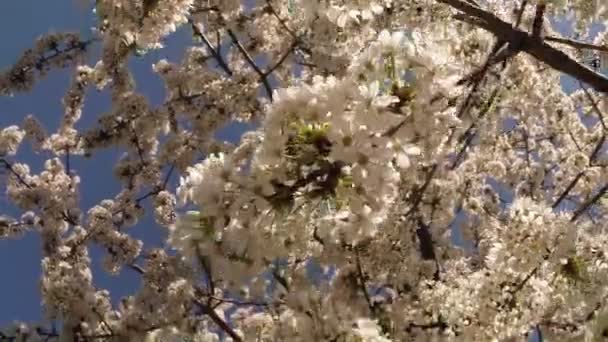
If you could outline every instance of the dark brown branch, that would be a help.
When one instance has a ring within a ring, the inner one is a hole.
[[[428,173],[424,183],[420,188],[415,187],[412,191],[413,193],[412,205],[410,209],[405,214],[406,217],[417,211],[419,205],[423,199],[424,193],[430,184],[438,168],[438,164],[433,164],[431,169]]]
[[[318,235],[318,228],[316,225],[313,231],[313,239],[317,242],[324,247],[325,247],[325,243],[322,238]]]
[[[479,121],[487,114],[494,104],[496,100],[498,95],[499,87],[496,87],[490,96],[490,97],[482,109],[478,116],[471,124],[463,134],[460,138],[461,141],[464,140],[464,143],[451,166],[450,169],[453,170],[457,167],[460,161],[464,156],[468,147],[469,147],[473,140],[476,134],[475,130]]]
[[[14,170],[11,163],[4,159],[0,159],[0,164],[3,164],[5,168],[6,169],[12,174],[15,176],[19,183],[28,188],[28,189],[32,189],[33,187],[29,184],[15,171]],[[76,227],[77,223],[74,219],[73,219],[65,212],[61,212],[61,218],[68,223]]]
[[[242,306],[251,306],[266,307],[270,307],[271,304],[270,304],[266,302],[244,301],[236,299],[224,298],[222,298],[214,296],[208,296],[209,300],[213,300],[218,302],[220,304],[225,303],[237,305]],[[217,307],[217,304],[214,306]]]
[[[266,0],[266,7],[270,13],[272,13],[279,22],[288,33],[295,39],[297,39],[297,36],[293,30],[289,28],[287,24],[284,19],[280,17],[280,16],[274,8],[270,0]]]
[[[300,36],[297,35],[295,31],[288,26],[285,19],[280,16],[272,5],[270,0],[266,0],[266,7],[269,12],[278,20],[281,25],[293,38],[296,45],[294,48],[310,56],[313,52],[308,48],[306,47]]]
[[[282,18],[278,14],[269,1],[267,1],[266,10],[275,16],[288,33],[293,37],[293,41],[288,49],[279,59],[275,64],[271,66],[265,71],[261,69],[247,50],[242,44],[233,30],[228,27],[226,31],[230,37],[233,43],[242,55],[247,63],[254,71],[258,76],[266,92],[268,98],[273,102],[273,95],[271,86],[268,78],[276,69],[282,65],[289,55],[298,49],[307,53],[307,49],[301,46],[301,41],[294,31],[290,29]],[[189,20],[196,34],[200,37],[210,50],[213,56],[228,74],[233,75],[219,53],[220,45],[218,42],[218,49],[214,49],[210,42],[205,36],[201,28],[196,25],[192,20]],[[214,8],[209,8],[209,10],[214,12],[222,18],[221,14]]]
[[[0,159],[0,163],[4,165],[4,166],[10,173],[14,175],[19,182],[21,184],[31,189],[32,187],[31,185],[26,182],[25,181],[13,168],[11,163],[10,163],[4,159]]]
[[[575,321],[574,323],[565,323],[550,321],[544,321],[539,324],[552,328],[556,328],[561,330],[570,332],[574,332],[584,326],[595,318],[599,310],[603,307],[606,300],[608,296],[603,296],[603,298],[599,300],[596,304],[593,309],[588,312],[583,319]]]
[[[274,66],[270,67],[267,71],[264,72],[264,76],[266,77],[276,70],[276,69],[282,65],[289,55],[293,52],[295,48],[298,44],[298,40],[294,40],[288,49]]]
[[[383,137],[391,137],[397,133],[407,122],[411,120],[409,117],[404,119],[397,124],[391,127],[390,127],[383,133],[382,134]]]
[[[8,89],[4,88],[0,90],[0,95],[8,95],[13,91],[26,91],[31,89],[23,83],[28,80],[28,75],[35,71],[41,71],[55,60],[62,58],[66,58],[70,63],[63,66],[73,65],[77,60],[78,54],[85,52],[89,45],[99,40],[98,38],[81,41],[71,41],[69,36],[61,37],[60,33],[58,39],[55,43],[43,50],[37,48],[29,49],[11,69],[0,72],[0,78],[6,78],[21,83],[19,89]],[[39,55],[31,61],[27,58],[27,54],[32,51]],[[65,44],[62,50],[60,47],[61,44]],[[43,74],[38,75],[43,77]]]
[[[569,136],[572,140],[574,144],[579,152],[583,152],[583,150],[580,145],[577,141],[575,137],[570,128],[568,128],[568,132]]]
[[[507,46],[507,44],[504,40],[498,39],[493,46],[492,50],[481,68],[477,71],[458,82],[461,84],[466,83],[473,83],[473,87],[469,95],[465,101],[460,113],[457,117],[461,117],[468,104],[471,99],[472,94],[474,94],[489,69],[496,61],[495,55]],[[515,24],[515,28],[519,27],[528,2],[528,0],[523,0],[518,11]],[[457,14],[456,19],[468,21],[469,17],[464,16],[463,18]],[[506,64],[503,64],[503,71],[506,66]]]
[[[220,317],[215,310],[201,302],[195,299],[195,304],[208,316],[210,317],[212,321],[232,338],[234,342],[242,342],[243,340],[234,330],[234,329],[227,324],[225,320]]]
[[[133,127],[129,127],[131,128],[132,138],[131,140],[134,144],[136,148],[137,153],[140,160],[141,168],[143,169],[147,164],[147,163],[144,156],[144,151],[139,141],[139,138],[137,133]]]
[[[595,196],[594,196],[588,200],[580,207],[575,211],[571,219],[571,222],[574,222],[583,214],[593,205],[601,198],[605,195],[608,190],[608,183],[607,183],[599,189]]]
[[[268,80],[267,74],[263,71],[259,67],[252,57],[241,43],[235,33],[230,29],[226,30],[237,48],[243,56],[252,69],[257,73],[266,91],[267,95],[271,101],[273,100],[272,89]]]
[[[516,303],[516,296],[523,288],[528,282],[537,272],[539,268],[537,265],[531,272],[529,272],[521,282],[514,284],[515,285],[513,289],[506,291],[511,294],[510,298],[503,304],[507,305],[510,308],[514,308],[514,307]],[[544,258],[546,261],[547,256]]]
[[[68,146],[66,149],[66,156],[65,160],[66,168],[66,174],[69,176],[71,172],[70,159],[70,150]]]
[[[205,273],[207,282],[208,290],[209,295],[211,296],[215,295],[215,283],[214,281],[210,263],[208,257],[204,255],[200,247],[196,243],[195,247],[197,255],[198,262],[203,272]],[[210,298],[207,304],[211,306],[211,300]]]
[[[163,182],[160,186],[157,185],[154,189],[143,195],[135,199],[135,203],[138,205],[144,200],[148,198],[149,197],[154,196],[165,190],[167,185],[174,170],[175,166],[176,165],[172,164]]]
[[[517,16],[516,22],[515,24],[515,28],[517,28],[520,26],[522,18],[525,11],[525,9],[528,4],[528,0],[523,0],[518,11]],[[477,7],[479,7],[478,5]]]
[[[554,42],[566,45],[582,50],[586,49],[589,50],[608,52],[608,46],[604,46],[596,45],[577,40],[566,38],[552,36],[548,36],[544,38],[547,41]]]
[[[532,37],[537,39],[541,39],[541,37],[544,21],[544,16],[546,8],[546,4],[544,3],[539,3],[536,7],[535,15],[532,28]]]
[[[232,338],[236,342],[243,342],[242,338],[235,332],[233,328],[228,325],[217,313],[217,312],[207,305],[198,300],[194,299],[194,304],[205,314],[210,317],[212,321]],[[136,272],[142,275],[145,275],[145,270],[140,266],[136,264],[129,264],[129,267]],[[197,296],[205,297],[201,289],[195,286],[195,292]]]
[[[285,290],[289,292],[290,291],[290,287],[286,279],[277,272],[276,269],[274,270],[272,270],[271,274],[276,281],[283,286]]]
[[[371,314],[375,316],[376,308],[369,295],[366,285],[365,276],[361,264],[359,253],[357,249],[355,249],[355,256],[357,272],[358,281],[360,289],[363,293],[364,297],[366,301]]]
[[[604,116],[601,110],[598,106],[597,103],[587,88],[581,83],[583,82],[579,82],[580,87],[582,88],[594,111],[597,114],[603,129],[605,131],[608,129],[604,120]]]
[[[566,188],[552,206],[552,208],[556,208],[569,194],[583,175],[584,175],[584,171],[580,171],[575,177]],[[600,150],[606,139],[605,135],[600,138],[600,139],[593,150],[590,156],[589,161],[589,166],[593,166],[594,161],[596,160]]]
[[[531,169],[531,160],[530,156],[531,152],[529,145],[529,137],[527,132],[524,127],[522,134],[523,134],[525,150],[526,160],[527,167]]]
[[[575,186],[583,175],[584,175],[584,172],[579,172],[576,176],[569,184],[552,206],[552,208],[557,208]]]
[[[514,28],[508,23],[500,19],[491,13],[471,5],[464,1],[460,0],[437,0],[438,2],[447,4],[454,8],[459,10],[476,19],[472,23],[494,34],[497,38],[509,42],[511,46],[515,46],[558,71],[560,71],[590,85],[599,92],[608,93],[608,77],[594,71],[582,64],[577,62],[565,53],[530,35],[518,29]]]
[[[593,166],[594,161],[596,160],[599,153],[606,139],[606,135],[603,135],[598,142],[591,155],[589,161],[589,165],[592,166]]]
[[[432,235],[430,231],[430,227],[426,224],[419,217],[418,222],[418,227],[416,230],[416,235],[419,241],[420,253],[423,260],[432,260],[437,261],[434,247],[434,243]]]
[[[213,46],[206,36],[201,28],[195,23],[191,20],[188,20],[192,28],[194,33],[200,38],[209,50],[213,57],[217,62],[224,72],[229,76],[233,75],[232,71],[224,59],[219,51],[219,44],[217,50]]]
[[[190,14],[196,14],[212,12],[219,12],[219,8],[216,6],[211,6],[207,7],[195,7],[191,12],[190,10]]]
[[[425,331],[426,330],[434,330],[436,329],[440,331],[446,330],[449,326],[444,321],[440,315],[437,320],[429,323],[420,324],[414,323],[408,323],[405,328],[405,331],[409,333],[410,332],[414,329],[417,329]]]

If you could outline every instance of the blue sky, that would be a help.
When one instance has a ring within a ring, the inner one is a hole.
[[[75,31],[87,36],[94,17],[89,8],[81,0],[54,0],[52,5],[42,5],[40,0],[0,1],[0,13],[4,14],[0,23],[0,39],[4,42],[0,59],[0,69],[9,68],[26,48],[31,47],[36,38],[49,31]],[[19,240],[0,240],[0,269],[4,275],[0,284],[0,327],[15,320],[29,321],[42,319],[42,315],[38,285],[40,273],[40,241],[36,233],[29,233]],[[63,112],[61,100],[70,82],[71,74],[66,70],[56,70],[36,85],[32,92],[9,97],[0,97],[0,127],[20,123],[27,114],[34,114],[51,132],[58,126]],[[81,198],[82,208],[86,210],[103,199],[112,197],[120,189],[118,184],[112,177],[111,167],[117,161],[121,151],[111,149],[97,154],[90,160],[78,158],[72,160],[73,169],[82,177]],[[191,34],[185,30],[172,36],[168,43],[168,48],[153,53],[141,59],[134,59],[131,63],[140,91],[147,95],[154,106],[163,101],[164,91],[162,82],[151,70],[151,62],[163,57],[175,62],[180,59],[185,45],[191,41]],[[97,285],[108,289],[118,298],[132,292],[139,285],[138,276],[127,269],[117,277],[111,277],[101,270],[99,257],[95,257],[93,270]],[[109,95],[90,88],[79,128],[91,127],[98,116],[110,108]],[[133,235],[144,240],[146,244],[162,245],[164,233],[149,217],[132,230]],[[29,143],[25,143],[14,160],[29,163],[35,173],[40,171],[45,155],[32,154]],[[20,211],[10,205],[3,193],[0,199],[0,213],[18,217]],[[100,251],[93,248],[93,256],[100,256]],[[95,61],[95,50],[89,61]]]
[[[0,38],[4,44],[0,56],[0,68],[4,69],[10,66],[19,56],[23,50],[31,46],[36,37],[50,30],[60,31],[65,30],[79,31],[87,19],[87,14],[83,7],[77,8],[71,0],[55,1],[53,6],[40,6],[41,1],[29,0],[0,2],[0,11],[3,15],[0,21]],[[0,310],[0,327],[14,320],[38,320],[41,316],[40,297],[38,287],[40,268],[40,242],[36,234],[27,234],[24,238],[17,240],[0,240],[0,269],[4,275],[0,284],[0,302],[3,306]],[[48,79],[38,85],[32,93],[13,97],[0,97],[0,126],[4,127],[10,124],[19,124],[28,113],[34,114],[46,123],[57,126],[61,113],[60,99],[69,82],[69,74],[65,72],[61,73],[53,72]],[[29,153],[28,148],[21,148],[18,159],[31,163],[41,158]],[[0,212],[15,215],[19,212],[8,205],[4,193],[0,199]],[[39,163],[33,167],[39,170]]]
[[[4,44],[0,56],[0,69],[9,68],[25,49],[31,46],[37,37],[49,31],[77,31],[87,36],[94,17],[84,0],[53,0],[51,5],[41,5],[41,0],[21,0],[17,1],[0,1],[0,11],[3,15],[0,21],[0,38]],[[0,240],[0,269],[3,275],[0,285],[0,328],[14,320],[35,321],[42,319],[42,314],[38,284],[40,275],[40,241],[37,234],[30,233],[18,240]],[[26,115],[33,114],[43,122],[49,131],[53,131],[59,124],[63,112],[61,100],[70,82],[71,74],[64,69],[53,72],[36,86],[32,92],[9,97],[0,97],[0,127],[20,123]],[[104,198],[112,198],[120,186],[113,180],[111,169],[121,151],[111,149],[95,154],[91,160],[77,159],[72,161],[73,167],[83,180],[81,190],[81,207],[86,210]],[[151,63],[163,57],[177,62],[183,53],[183,47],[192,41],[189,30],[183,30],[170,37],[165,49],[151,53],[144,58],[132,60],[131,64],[140,91],[147,95],[154,106],[161,103],[164,97],[163,85],[159,78],[151,72]],[[94,276],[99,287],[108,288],[115,298],[127,295],[137,288],[139,280],[137,275],[127,269],[117,277],[111,277],[101,270],[99,257],[94,257]],[[78,124],[79,128],[91,127],[99,115],[108,110],[110,105],[108,94],[91,89],[88,94],[82,121]],[[144,240],[147,245],[162,245],[164,233],[149,217],[132,230],[133,235]],[[14,160],[28,163],[36,173],[40,170],[44,156],[34,155],[26,142]],[[2,194],[0,198],[0,214],[19,216],[19,211],[10,205]],[[231,127],[221,134],[227,139],[234,140],[242,130]],[[100,251],[93,248],[93,256],[100,256]],[[95,60],[93,55],[90,61]]]
[[[42,5],[40,0],[20,0],[16,1],[0,1],[0,11],[3,15],[0,21],[0,38],[3,42],[3,48],[0,54],[0,69],[8,68],[16,61],[24,50],[32,46],[36,38],[48,32],[60,32],[65,31],[80,32],[84,39],[91,37],[89,28],[94,24],[94,15],[86,0],[54,0],[51,5]],[[19,239],[11,240],[0,240],[0,269],[4,275],[0,284],[0,328],[15,320],[26,321],[40,321],[43,317],[38,286],[40,274],[40,240],[37,234],[32,232]],[[33,114],[43,123],[49,132],[53,132],[59,125],[63,112],[61,100],[70,83],[71,73],[66,70],[55,70],[36,85],[32,92],[17,94],[13,97],[0,97],[0,127],[21,123],[26,115]],[[72,158],[71,163],[73,170],[81,176],[81,208],[85,210],[107,198],[113,198],[121,186],[112,178],[112,168],[122,151],[113,148],[96,153],[92,159]],[[177,62],[182,58],[185,47],[193,42],[190,30],[185,28],[172,35],[166,42],[166,48],[152,52],[142,58],[132,58],[130,62],[137,84],[138,90],[147,96],[152,105],[162,104],[165,95],[162,80],[152,72],[152,63],[162,58]],[[93,247],[91,252],[93,257],[93,271],[96,285],[109,289],[115,300],[131,293],[138,287],[140,277],[129,269],[114,278],[101,270],[101,250]],[[108,92],[88,89],[82,120],[76,126],[80,129],[92,127],[98,117],[111,108]],[[163,246],[165,231],[156,224],[148,214],[138,225],[130,230],[133,236],[144,240],[144,246]],[[32,153],[29,143],[24,143],[13,162],[27,162],[35,173],[39,172],[47,155],[37,155]],[[218,138],[235,141],[246,127],[240,125],[231,125],[217,134]],[[0,214],[18,217],[21,212],[10,205],[3,192],[0,196]],[[98,48],[92,51],[89,57],[89,65],[97,61]],[[176,185],[178,177],[174,176],[170,184]]]

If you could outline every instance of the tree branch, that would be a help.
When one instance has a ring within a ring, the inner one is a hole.
[[[607,183],[596,193],[597,194],[588,200],[580,207],[575,211],[570,221],[574,222],[583,214],[594,204],[602,197],[605,195],[608,190],[608,183]]]
[[[266,91],[267,95],[271,101],[273,100],[272,89],[268,81],[268,75],[263,71],[259,67],[245,48],[241,43],[235,33],[230,29],[226,30],[237,48],[241,53],[247,62],[250,66],[258,75]]]
[[[583,82],[579,82],[580,87],[582,88],[593,109],[598,116],[599,119],[603,129],[606,133],[607,129],[607,128],[606,124],[604,120],[604,116],[601,110],[598,106],[597,103],[587,88],[581,83]]]
[[[565,53],[549,45],[545,42],[511,26],[510,24],[500,19],[491,13],[480,8],[473,6],[462,0],[437,0],[438,2],[450,5],[452,7],[478,20],[470,21],[474,24],[494,34],[497,38],[509,42],[511,46],[515,46],[558,71],[560,71],[590,85],[599,92],[608,93],[608,77],[595,72],[589,68],[571,58]]]
[[[375,316],[376,311],[376,307],[372,301],[369,295],[366,287],[366,283],[364,273],[361,264],[359,253],[357,249],[355,249],[355,257],[356,261],[357,275],[359,279],[359,285],[360,289],[363,293],[364,297],[366,301],[371,314]]]
[[[541,39],[541,36],[543,27],[545,10],[546,10],[546,4],[544,3],[539,3],[536,7],[535,15],[532,28],[532,37],[536,38],[537,39]]]
[[[608,46],[600,46],[573,39],[558,37],[552,36],[548,36],[544,38],[547,42],[548,41],[554,42],[566,45],[582,50],[586,49],[589,50],[608,52]]]
[[[276,70],[279,66],[280,67],[287,58],[294,50],[297,45],[298,45],[298,42],[295,38],[292,43],[288,49],[274,66],[270,67],[268,70],[264,72],[264,76],[266,77]]]
[[[217,313],[215,310],[208,305],[201,302],[200,300],[194,299],[194,304],[200,308],[204,314],[210,317],[212,321],[232,338],[236,342],[243,342],[242,338],[235,332],[233,328],[228,325]],[[128,266],[133,270],[142,275],[145,275],[145,270],[140,266],[136,264],[129,264]],[[195,286],[195,292],[197,296],[201,297],[205,296],[201,289]]]
[[[565,199],[575,186],[578,182],[585,172],[581,170],[569,184],[566,188],[554,203],[551,208],[556,208]],[[589,166],[592,166],[598,155],[606,139],[605,134],[598,142],[595,147],[590,156],[589,161]]]
[[[206,36],[201,28],[195,23],[191,20],[188,20],[192,28],[194,33],[200,38],[209,50],[213,57],[217,62],[224,72],[229,76],[233,75],[232,71],[224,59],[219,51],[219,44],[218,46],[218,50],[216,50]]]

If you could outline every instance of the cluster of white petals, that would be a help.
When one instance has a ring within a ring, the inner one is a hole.
[[[45,318],[61,326],[18,322],[0,331],[0,340],[37,341],[333,341],[356,342],[415,341],[515,341],[535,335],[551,341],[598,340],[608,332],[608,125],[608,80],[598,72],[607,64],[608,6],[603,1],[419,0],[282,0],[97,0],[94,39],[83,41],[74,33],[45,34],[0,76],[0,96],[28,91],[53,68],[70,68],[73,73],[56,130],[46,128],[37,112],[0,131],[0,159],[7,198],[21,213],[0,215],[0,239],[40,234],[42,252],[40,289]],[[165,84],[165,99],[147,99],[136,82],[130,59],[158,48],[179,28],[192,33],[193,40],[178,60],[150,55],[152,72]],[[105,149],[121,153],[111,171],[121,187],[117,193],[83,209],[89,185],[106,186],[80,172],[81,158],[92,164]],[[93,266],[99,262],[111,276],[131,272],[141,279],[136,291],[120,299],[99,285]],[[85,105],[90,88],[106,91],[113,105],[102,113]],[[151,222],[161,228],[165,240],[159,246],[131,228]],[[551,18],[570,19],[576,37],[561,37],[562,27]],[[30,147],[44,163],[27,165],[18,152]],[[101,54],[88,66],[85,52],[98,43]],[[581,81],[564,91],[563,72]],[[82,129],[84,114],[97,116],[94,124]],[[235,140],[223,137],[242,128],[248,131]]]
[[[16,126],[10,126],[5,128],[0,131],[0,156],[6,156],[15,155],[20,144],[25,135],[24,131],[20,129]]]
[[[176,31],[177,27],[187,22],[187,16],[194,2],[193,0],[179,0],[167,1],[158,0],[154,1],[145,1],[145,3],[157,3],[154,5],[147,5],[154,8],[144,8],[144,18],[139,32],[137,36],[137,44],[143,48],[154,48],[163,47],[160,43],[161,39],[170,34]]]

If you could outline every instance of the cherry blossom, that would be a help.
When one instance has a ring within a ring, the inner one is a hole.
[[[49,129],[37,119],[46,113],[30,113],[19,123],[0,129],[0,165],[4,168],[7,199],[23,213],[0,216],[0,238],[18,238],[26,234],[40,234],[42,252],[40,289],[45,319],[54,324],[17,322],[0,332],[0,339],[31,341],[169,341],[514,341],[534,335],[551,340],[597,340],[607,333],[608,242],[606,236],[608,78],[600,73],[606,54],[608,7],[602,1],[412,0],[303,1],[98,0],[95,7],[94,39],[84,40],[72,33],[45,34],[0,74],[0,95],[28,92],[54,68],[73,73],[57,128]],[[121,151],[112,171],[122,190],[86,208],[81,205],[89,179],[71,161],[75,158],[94,158],[107,149]],[[93,248],[100,249],[105,273],[133,272],[141,278],[137,291],[121,299],[99,286],[92,271]],[[165,84],[165,98],[151,100],[139,91],[129,61],[143,55],[154,60],[149,70]],[[189,31],[193,38],[179,60],[153,56],[178,29]],[[159,247],[131,232],[149,216],[167,238]],[[89,88],[108,91],[112,105],[106,112],[86,107]],[[236,123],[247,124],[249,131],[233,141],[222,141],[217,133]],[[41,156],[42,166],[24,164],[21,151],[30,148]],[[84,129],[79,121],[85,111],[94,111],[98,122]],[[575,36],[563,36],[563,19],[570,19]],[[571,93],[562,87],[564,74],[574,80]],[[99,49],[99,56],[89,55],[92,45]]]

